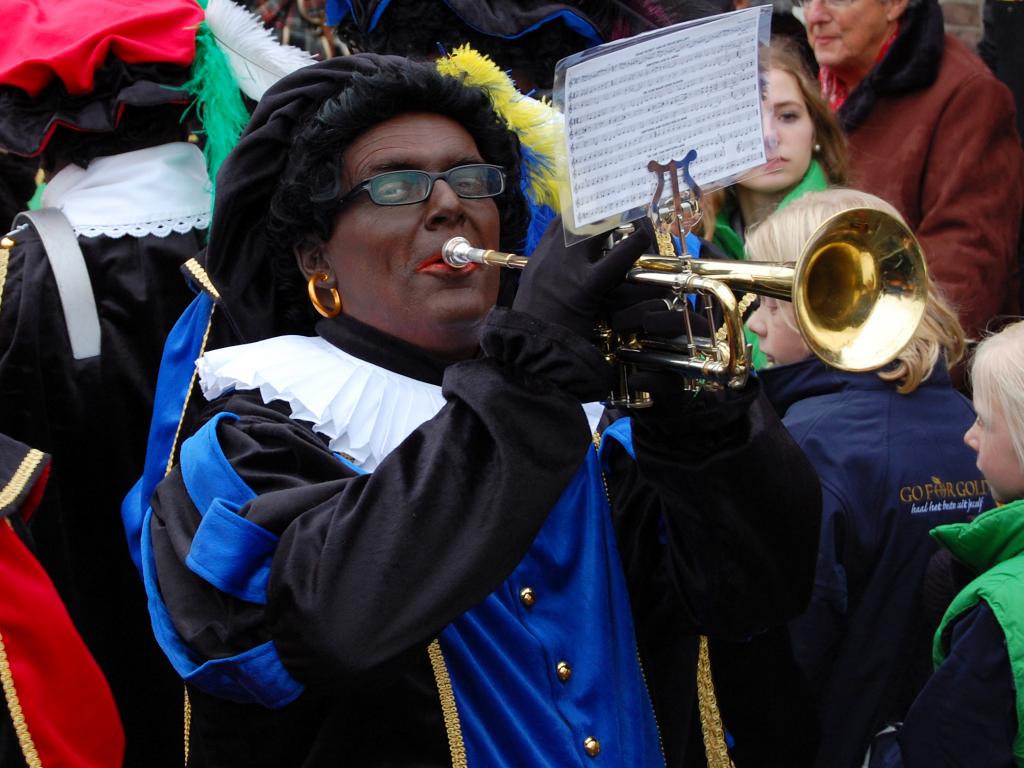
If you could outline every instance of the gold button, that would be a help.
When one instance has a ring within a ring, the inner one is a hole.
[[[600,752],[600,744],[598,740],[592,737],[587,737],[582,744],[587,755],[591,757],[596,757]]]
[[[523,605],[528,608],[533,606],[536,601],[536,597],[534,591],[529,587],[524,587],[520,592],[520,599]]]
[[[558,677],[561,682],[567,682],[570,678],[572,674],[572,668],[566,661],[559,661],[556,666],[556,672]]]

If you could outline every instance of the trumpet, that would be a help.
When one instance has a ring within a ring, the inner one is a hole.
[[[626,275],[628,282],[665,287],[674,296],[673,307],[684,310],[687,294],[696,294],[719,306],[722,326],[711,338],[694,337],[691,333],[672,339],[632,336],[623,339],[603,328],[608,362],[639,368],[676,371],[689,381],[690,389],[743,388],[751,372],[750,347],[744,342],[742,310],[735,294],[751,293],[793,302],[799,331],[812,352],[830,366],[846,371],[871,371],[890,363],[912,338],[924,314],[927,295],[927,274],[922,250],[913,234],[899,220],[877,210],[861,208],[845,210],[827,219],[807,241],[796,261],[782,264],[642,255]],[[475,247],[459,236],[444,243],[441,258],[454,269],[477,263],[517,269],[526,268],[528,257]],[[622,374],[620,396],[611,398],[613,404],[640,407],[651,404],[648,395],[628,392],[627,374]]]

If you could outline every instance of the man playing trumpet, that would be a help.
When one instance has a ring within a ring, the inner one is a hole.
[[[442,244],[458,235],[486,249],[520,247],[527,223],[520,141],[483,90],[404,59],[359,55],[315,64],[283,80],[268,93],[220,176],[206,268],[219,297],[209,338],[232,343],[205,353],[199,362],[200,386],[209,403],[186,412],[180,455],[153,497],[140,540],[154,626],[191,696],[193,754],[221,766],[587,765],[595,757],[615,766],[684,765],[688,750],[699,750],[695,688],[698,634],[743,637],[797,614],[809,597],[821,506],[816,477],[752,381],[740,392],[692,394],[673,374],[653,374],[654,406],[595,432],[613,371],[589,339],[596,319],[622,308],[624,275],[653,239],[645,226],[602,257],[595,240],[567,250],[556,226],[534,252],[511,304],[497,307],[501,277],[495,266],[450,267],[441,260]],[[709,733],[721,729],[704,698]]]

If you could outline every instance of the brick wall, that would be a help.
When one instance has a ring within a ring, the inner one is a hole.
[[[973,49],[980,40],[982,33],[982,0],[940,0],[944,15],[946,31],[950,34],[960,39]]]

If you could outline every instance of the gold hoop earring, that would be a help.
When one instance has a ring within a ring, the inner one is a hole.
[[[342,301],[337,288],[333,287],[329,288],[334,307],[326,308],[317,295],[316,288],[316,283],[324,283],[330,278],[326,273],[320,272],[311,276],[308,281],[307,286],[309,298],[315,309],[320,315],[326,318],[333,318],[339,315],[342,310]]]

